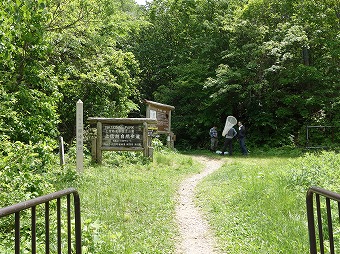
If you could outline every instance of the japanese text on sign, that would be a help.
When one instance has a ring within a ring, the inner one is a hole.
[[[159,130],[162,131],[169,131],[169,112],[168,110],[160,109],[156,109],[157,111],[157,119],[158,123],[157,125]]]
[[[102,146],[105,147],[143,147],[143,130],[142,125],[115,125],[103,124],[102,133]]]

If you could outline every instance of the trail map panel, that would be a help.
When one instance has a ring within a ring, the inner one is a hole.
[[[146,105],[147,103],[146,116],[152,119],[156,119],[158,123],[154,126],[157,127],[157,132],[160,133],[164,133],[169,134],[171,131],[171,111],[175,109],[174,107],[169,105],[163,104],[157,102],[146,100],[145,101]]]
[[[165,109],[157,108],[153,108],[149,110],[151,111],[149,112],[156,112],[157,126],[159,131],[169,132],[170,131],[169,124],[169,119],[170,111]]]

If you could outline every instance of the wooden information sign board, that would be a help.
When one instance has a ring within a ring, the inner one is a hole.
[[[92,157],[94,161],[101,163],[102,159],[102,151],[143,151],[144,156],[152,157],[152,147],[150,146],[151,142],[149,141],[148,130],[148,124],[157,124],[157,120],[149,118],[99,118],[91,117],[87,119],[89,120],[91,126],[96,127],[96,131],[97,135],[92,142]]]
[[[155,102],[147,100],[145,100],[146,105],[147,103],[146,117],[148,117],[153,119],[157,119],[157,125],[158,133],[165,133],[167,134],[171,132],[171,111],[175,109],[175,107],[168,105]]]
[[[127,148],[138,147],[143,148],[143,124],[136,124],[132,125],[132,124],[127,125],[119,124],[121,125],[107,124],[102,124],[102,147],[123,147]]]
[[[175,135],[174,134],[171,130],[171,112],[176,108],[174,107],[169,105],[163,104],[157,102],[146,100],[145,99],[146,106],[147,104],[146,113],[146,117],[154,119],[157,119],[157,123],[155,127],[157,128],[157,133],[161,134],[165,134],[169,137],[167,139],[168,145],[169,147],[173,148],[174,146]]]

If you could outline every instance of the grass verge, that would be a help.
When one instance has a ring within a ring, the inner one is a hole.
[[[194,162],[190,156],[181,155],[173,152],[155,152],[153,162],[140,163],[140,157],[133,159],[131,153],[119,157],[118,155],[104,158],[104,166],[95,166],[85,170],[82,181],[78,188],[81,195],[83,228],[83,253],[173,253],[177,234],[177,228],[174,221],[175,199],[177,189],[181,180],[189,174],[199,172],[202,166]]]
[[[220,246],[224,253],[246,253],[250,254],[269,253],[308,253],[309,249],[305,199],[305,193],[295,188],[290,188],[291,184],[289,175],[291,159],[279,157],[255,158],[234,157],[226,159],[226,164],[219,170],[204,180],[198,187],[198,201],[203,207],[213,229],[216,233]]]

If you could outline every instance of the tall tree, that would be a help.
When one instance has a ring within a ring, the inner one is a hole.
[[[59,111],[62,121],[60,129],[64,137],[69,141],[75,136],[75,106],[78,99],[83,100],[85,119],[90,116],[113,117],[126,117],[129,112],[137,109],[137,104],[139,100],[139,93],[137,89],[138,76],[139,72],[138,64],[131,53],[124,51],[120,48],[120,43],[126,35],[128,30],[138,25],[138,21],[135,16],[129,15],[128,11],[133,12],[136,7],[132,1],[106,1],[79,0],[75,1],[51,1],[49,8],[51,9],[53,14],[48,25],[48,29],[53,47],[53,53],[50,58],[50,64],[54,67],[59,79],[59,88],[63,95],[63,99],[59,105]]]
[[[339,97],[339,92],[335,87],[338,83],[337,66],[339,62],[339,53],[336,46],[340,43],[336,38],[339,25],[339,19],[337,13],[338,8],[334,1],[305,1],[301,2],[267,0],[263,1],[254,0],[249,2],[238,14],[231,26],[226,26],[226,31],[232,31],[231,49],[225,53],[225,63],[218,68],[216,77],[208,79],[207,87],[215,88],[215,98],[220,101],[235,95],[233,104],[237,114],[245,117],[253,135],[252,139],[258,144],[268,143],[272,145],[292,144],[300,138],[304,140],[304,135],[300,135],[306,124],[320,123],[325,124],[334,121],[334,106]],[[308,10],[308,14],[303,12]]]
[[[56,110],[56,106],[60,96],[52,69],[47,62],[50,49],[44,25],[50,16],[45,1],[40,0],[38,1],[1,1],[0,6],[0,42],[0,70],[2,91],[1,96],[2,106],[1,108],[0,121],[3,125],[2,134],[8,136],[15,141],[21,141],[26,143],[33,142],[43,142],[50,138],[55,138],[58,134],[57,130],[58,116]]]
[[[214,112],[207,106],[210,95],[210,90],[204,88],[204,82],[214,71],[221,61],[221,53],[229,47],[229,34],[221,32],[225,18],[231,15],[233,10],[237,5],[238,1],[229,1],[221,0],[217,1],[203,0],[155,0],[146,9],[148,25],[132,38],[136,41],[133,51],[140,63],[141,69],[142,96],[175,106],[176,110],[173,115],[172,126],[178,138],[176,143],[184,147],[195,147],[199,144],[204,145],[207,135],[206,131],[213,122],[218,123],[222,114],[227,115],[226,109],[221,106],[219,112]]]

